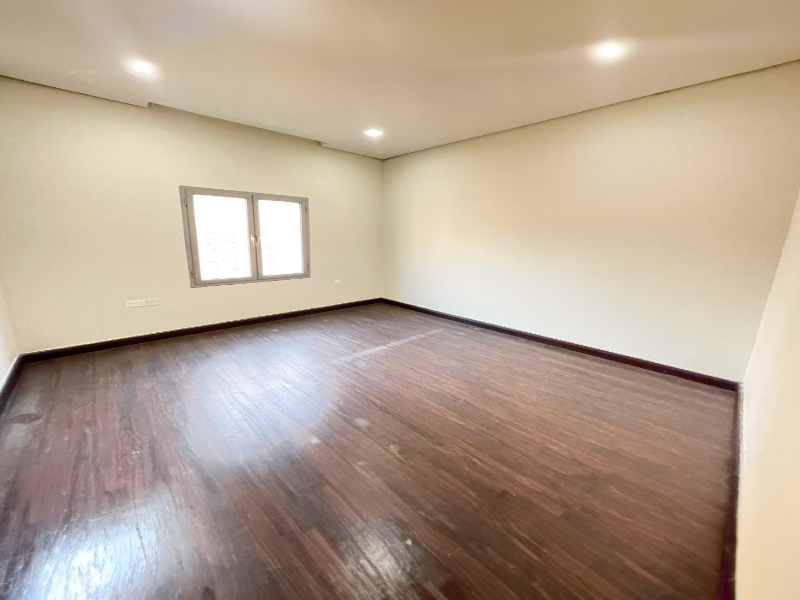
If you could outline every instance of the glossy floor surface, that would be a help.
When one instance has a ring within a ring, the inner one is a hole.
[[[0,423],[0,597],[5,600],[294,599],[656,600],[713,598],[719,564],[727,499],[727,472],[734,394],[386,305],[377,304],[318,315],[177,338],[28,364]]]

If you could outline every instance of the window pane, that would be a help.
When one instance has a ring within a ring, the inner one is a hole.
[[[252,277],[250,257],[250,237],[248,223],[248,204],[245,198],[198,195],[194,195],[193,199],[200,277],[203,281],[246,278]]]
[[[304,272],[304,265],[302,234],[302,206],[296,202],[264,200],[258,200],[258,210],[262,272],[262,276],[269,276],[295,274],[300,274]]]

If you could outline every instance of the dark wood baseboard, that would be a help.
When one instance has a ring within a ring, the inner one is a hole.
[[[739,386],[737,382],[653,362],[556,339],[468,318],[463,317],[394,300],[383,298],[382,302],[411,310],[494,331],[511,335],[536,342],[601,358],[651,371],[669,375],[731,391],[737,391]]]
[[[731,454],[729,478],[729,499],[722,558],[717,589],[716,600],[735,600],[735,577],[736,559],[739,491],[741,460],[740,455],[742,446],[743,392],[743,387],[739,386],[737,393],[737,402],[735,408],[731,439]]]
[[[278,320],[304,316],[372,304],[382,302],[379,298],[365,300],[263,316],[173,330],[74,346],[34,352],[22,355],[22,363],[34,362],[118,347],[146,342],[231,328],[268,322]]]
[[[3,413],[11,396],[13,390],[17,383],[21,374],[23,361],[23,356],[17,356],[11,367],[5,380],[0,386],[0,416]]]
[[[23,363],[45,360],[163,339],[261,323],[378,303],[383,303],[514,336],[544,344],[581,353],[660,373],[666,374],[732,391],[736,391],[740,385],[736,382],[611,352],[472,319],[385,298],[375,298],[365,300],[283,313],[167,331],[93,343],[28,353],[21,356]]]

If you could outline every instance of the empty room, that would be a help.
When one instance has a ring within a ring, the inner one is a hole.
[[[0,600],[797,600],[800,596],[800,209],[800,2],[790,0],[671,1],[415,0],[1,0],[0,5]]]

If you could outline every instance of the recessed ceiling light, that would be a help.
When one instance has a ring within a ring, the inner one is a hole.
[[[381,136],[382,134],[383,136],[383,131],[375,129],[369,129],[364,132],[364,134],[370,137],[376,138]]]
[[[129,71],[137,75],[151,76],[156,74],[157,69],[154,64],[143,60],[134,60],[129,63]]]
[[[619,45],[611,43],[604,45],[600,47],[599,52],[602,56],[611,57],[615,57],[621,55],[621,49]]]
[[[606,42],[594,47],[593,53],[597,59],[604,60],[612,60],[621,57],[623,53],[623,46],[617,43],[611,42]]]

